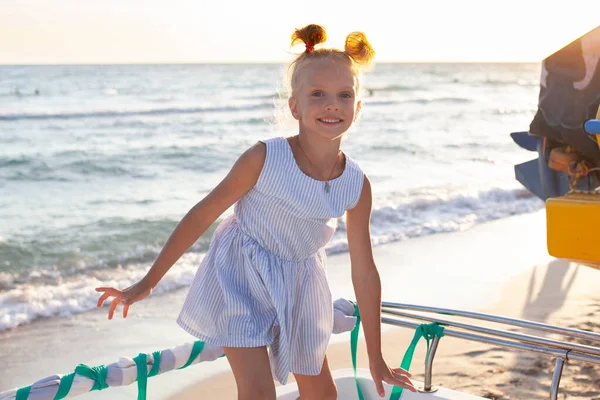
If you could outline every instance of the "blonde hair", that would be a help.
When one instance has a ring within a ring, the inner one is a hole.
[[[352,32],[346,38],[343,51],[335,48],[323,48],[315,49],[314,46],[326,42],[327,35],[324,27],[315,24],[311,24],[295,30],[291,37],[291,44],[292,46],[300,42],[305,44],[306,50],[295,58],[288,67],[288,82],[290,93],[288,94],[293,95],[296,86],[299,73],[305,63],[311,60],[315,60],[327,58],[332,58],[348,62],[350,67],[358,82],[360,82],[360,72],[371,64],[375,54],[374,50],[363,32]]]

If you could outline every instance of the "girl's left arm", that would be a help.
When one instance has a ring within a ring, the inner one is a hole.
[[[371,242],[370,227],[370,219],[372,204],[372,198],[370,182],[365,175],[362,192],[359,201],[355,207],[347,211],[346,224],[351,263],[352,281],[363,324],[369,360],[373,360],[382,357],[381,348],[381,286],[379,274],[374,261]]]
[[[416,391],[409,379],[410,374],[400,368],[390,369],[383,359],[381,348],[381,283],[379,274],[374,260],[371,242],[370,227],[370,220],[372,205],[372,195],[370,182],[365,174],[363,188],[359,201],[355,207],[347,211],[346,218],[346,227],[350,252],[352,280],[363,327],[367,349],[370,369],[379,394],[383,397],[384,393],[382,381]]]

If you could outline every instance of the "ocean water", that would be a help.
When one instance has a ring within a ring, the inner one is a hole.
[[[284,65],[160,65],[0,66],[0,332],[38,319],[72,314],[94,309],[98,297],[93,288],[100,285],[128,286],[141,278],[182,216],[223,178],[239,155],[259,139],[296,134],[293,122],[285,118],[285,100],[280,97]],[[514,180],[513,165],[532,157],[512,143],[509,132],[527,129],[538,104],[540,64],[378,64],[364,77],[363,113],[342,144],[342,149],[358,161],[373,183],[374,199],[371,225],[374,246],[426,235],[469,229],[476,224],[541,209],[543,205]],[[209,243],[217,221],[163,279],[155,291],[165,292],[189,285]],[[329,254],[348,251],[343,218],[327,250]]]

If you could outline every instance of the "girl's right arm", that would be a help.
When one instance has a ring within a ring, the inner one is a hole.
[[[221,215],[255,185],[262,170],[266,155],[266,147],[263,143],[259,142],[241,155],[225,178],[203,199],[190,210],[179,223],[165,244],[157,258],[144,278],[134,285],[124,290],[120,290],[110,287],[100,287],[95,290],[99,292],[104,292],[97,303],[99,308],[109,297],[114,296],[109,311],[109,319],[111,319],[118,304],[124,303],[123,316],[126,317],[130,305],[147,297],[162,278],[175,263]]]

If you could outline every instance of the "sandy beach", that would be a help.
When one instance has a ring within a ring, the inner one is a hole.
[[[485,312],[600,332],[600,271],[554,259],[547,255],[545,244],[545,215],[543,211],[481,224],[467,231],[433,235],[375,247],[375,254],[382,278],[384,300]],[[133,357],[142,351],[149,352],[194,340],[174,323],[187,290],[179,290],[160,296],[153,296],[132,309],[128,319],[108,321],[104,310],[37,322],[0,334],[0,390],[26,385],[48,375],[70,372],[79,362],[91,365],[113,362],[120,356]],[[497,399],[547,399],[553,363],[550,357],[521,353],[447,337],[442,339],[434,366],[433,384]],[[155,377],[149,381],[149,399],[235,399],[235,383],[224,359]],[[560,386],[560,399],[600,399],[600,368],[573,361],[566,366]],[[383,334],[383,349],[386,360],[392,365],[398,365],[414,333],[409,329],[387,326]],[[347,285],[337,285],[333,297],[354,298],[350,281],[348,253],[329,257],[329,279],[349,281]],[[332,369],[351,368],[349,333],[333,336],[328,353]],[[119,399],[135,398],[136,388],[131,386],[86,394],[80,398]],[[425,345],[421,343],[416,352],[411,371],[416,379],[422,380]],[[368,368],[362,340],[359,348],[358,367]]]

